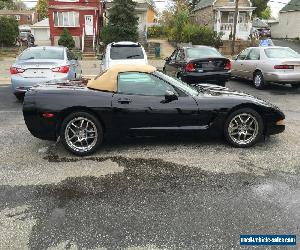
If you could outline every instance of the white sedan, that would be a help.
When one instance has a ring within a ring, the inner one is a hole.
[[[232,63],[232,76],[234,77],[252,80],[254,85],[258,89],[263,89],[267,84],[272,82],[276,83],[285,84],[290,84],[294,88],[300,88],[300,55],[292,49],[287,47],[282,47],[274,46],[272,47],[251,47],[244,50],[237,56],[233,58]]]

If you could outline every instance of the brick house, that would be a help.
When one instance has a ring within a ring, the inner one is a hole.
[[[28,10],[6,10],[2,9],[1,11],[0,9],[0,16],[8,16],[13,17],[18,21],[19,25],[31,25],[37,22],[37,15],[36,11]]]
[[[48,14],[50,29],[50,39],[52,45],[58,45],[58,40],[64,28],[68,29],[75,41],[75,46],[85,52],[90,52],[94,50],[99,38],[100,28],[103,22],[103,0],[49,0],[49,5]]]
[[[233,27],[235,6],[235,0],[201,0],[196,6],[193,12],[193,18],[195,22],[201,25],[211,27],[215,32],[224,32],[223,40],[228,40],[230,35],[233,31]],[[240,0],[239,2],[238,21],[236,38],[243,40],[247,40],[249,36],[252,25],[252,13],[255,8],[256,7],[252,7],[252,4],[250,0]]]

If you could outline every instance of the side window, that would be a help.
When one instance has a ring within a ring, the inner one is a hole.
[[[260,60],[260,50],[258,49],[252,49],[248,55],[247,54],[246,60]]]
[[[245,59],[247,56],[249,52],[249,49],[246,49],[240,53],[237,58],[237,60],[245,60]]]
[[[173,91],[175,94],[176,92],[173,87],[164,81],[160,79],[153,75],[145,73],[137,72],[127,72],[125,73],[120,73],[118,76],[118,92],[124,94],[135,95],[158,96],[164,96],[167,90]]]

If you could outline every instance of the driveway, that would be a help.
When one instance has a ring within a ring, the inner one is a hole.
[[[106,141],[102,148],[91,157],[79,158],[69,154],[58,144],[39,140],[31,136],[24,123],[21,110],[22,106],[10,93],[9,86],[0,85],[0,249],[163,249],[239,249],[239,234],[296,234],[299,238],[300,218],[300,179],[299,175],[300,157],[300,111],[299,102],[300,90],[296,91],[284,86],[273,86],[263,91],[256,90],[248,82],[230,81],[229,87],[259,96],[272,102],[282,108],[287,115],[287,129],[285,133],[268,138],[251,149],[238,149],[230,147],[221,140],[199,137],[125,138]]]
[[[277,39],[279,40],[275,39],[272,39],[275,45],[278,46],[289,47],[296,51],[296,52],[300,53],[300,41],[296,42],[298,41],[287,40],[279,39],[281,40]]]

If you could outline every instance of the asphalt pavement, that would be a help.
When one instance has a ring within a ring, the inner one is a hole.
[[[91,157],[79,158],[67,153],[60,144],[39,140],[30,135],[24,123],[21,110],[23,105],[16,100],[10,91],[9,85],[0,85],[0,249],[194,249],[239,249],[239,234],[296,234],[299,239],[300,215],[300,127],[300,90],[295,90],[287,86],[272,86],[263,91],[256,90],[247,82],[230,81],[228,87],[246,92],[268,100],[279,106],[287,115],[287,128],[285,133],[268,138],[251,149],[237,149],[229,146],[221,139],[189,137],[133,138],[122,138],[112,141],[106,141],[101,149]],[[264,247],[256,249],[272,249]]]

